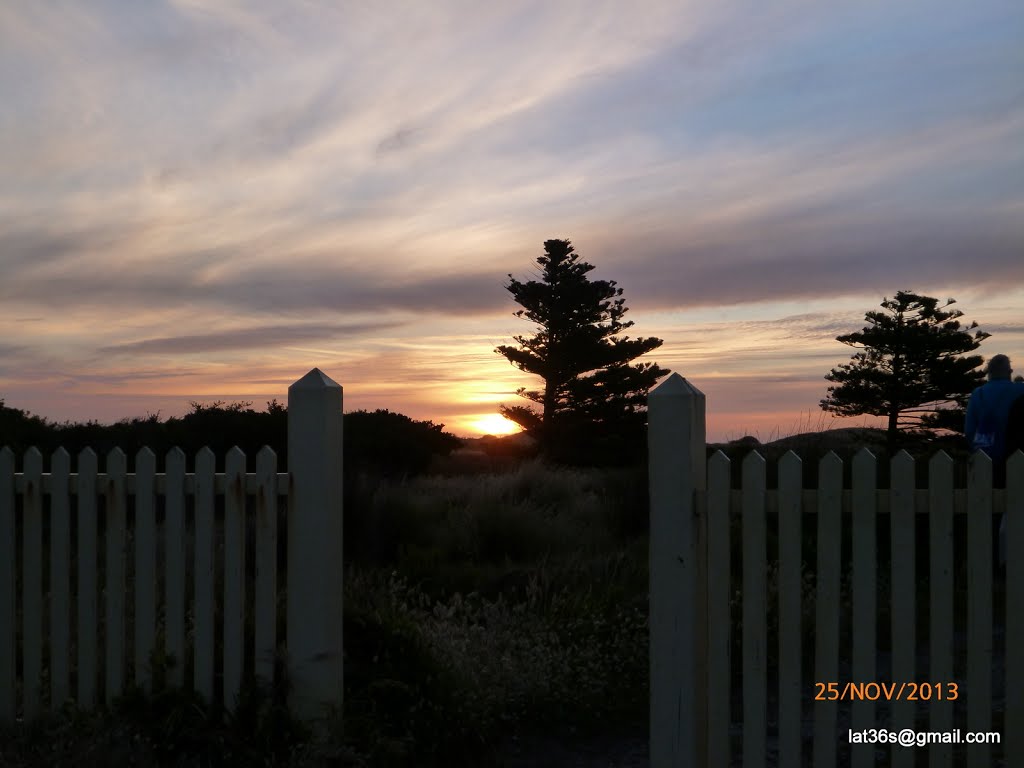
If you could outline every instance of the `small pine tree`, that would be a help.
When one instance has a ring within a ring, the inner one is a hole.
[[[851,362],[833,369],[824,377],[834,384],[820,403],[821,409],[843,416],[874,415],[887,417],[887,435],[890,448],[894,447],[901,431],[916,429],[953,428],[962,423],[962,412],[973,389],[983,383],[982,356],[970,355],[989,334],[976,330],[977,322],[965,327],[958,320],[964,314],[958,310],[947,310],[956,300],[950,299],[940,306],[938,299],[900,290],[893,299],[884,299],[881,305],[885,311],[870,311],[864,316],[868,323],[861,331],[836,337],[838,342],[862,349],[853,356]]]

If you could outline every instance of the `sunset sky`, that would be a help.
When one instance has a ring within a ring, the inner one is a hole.
[[[649,359],[686,377],[708,395],[708,438],[774,437],[830,424],[818,407],[828,370],[851,356],[834,336],[863,327],[864,313],[901,288],[948,298],[993,336],[980,349],[986,357],[1003,351],[1024,371],[1024,3],[1014,0],[828,3],[521,1],[354,2],[203,0],[55,3],[16,0],[0,4],[0,399],[57,421],[184,414],[190,400],[283,400],[289,384],[317,366],[345,387],[345,410],[389,408],[468,436],[522,385],[539,385],[492,351],[531,329],[504,288],[508,273],[529,280],[546,238],[569,238],[600,278],[618,280],[636,325],[629,332],[666,341]]]

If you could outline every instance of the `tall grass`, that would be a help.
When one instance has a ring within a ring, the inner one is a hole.
[[[346,509],[346,549],[348,561],[375,567],[394,567],[437,598],[454,591],[499,590],[511,581],[523,586],[522,572],[536,563],[600,556],[645,531],[647,523],[646,474],[631,471],[608,472],[552,468],[533,460],[519,465],[510,472],[473,476],[427,476],[397,484],[362,480],[361,490]]]

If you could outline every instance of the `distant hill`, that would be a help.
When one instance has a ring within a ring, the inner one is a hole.
[[[533,451],[536,447],[537,441],[524,432],[514,433],[515,434],[501,436],[485,435],[475,438],[461,438],[464,449],[477,450],[486,453],[491,453],[495,452],[503,454],[510,451]]]
[[[810,432],[787,436],[767,443],[761,443],[756,437],[746,436],[732,441],[708,444],[709,449],[723,451],[730,454],[754,449],[774,455],[780,455],[791,449],[799,453],[827,453],[830,449],[843,454],[866,446],[872,449],[884,448],[886,440],[886,430],[873,428],[853,427]],[[460,438],[463,446],[455,451],[462,454],[480,454],[491,456],[532,455],[537,446],[537,441],[525,433],[521,432],[512,435],[502,436],[486,435],[474,438]]]
[[[882,429],[858,427],[830,429],[787,436],[770,442],[764,445],[774,452],[784,452],[792,450],[798,453],[807,450],[826,452],[832,449],[838,453],[850,450],[858,450],[862,447],[875,448],[884,446],[886,441],[886,431]]]
[[[850,457],[865,446],[879,457],[887,453],[886,430],[877,428],[853,427],[830,429],[787,436],[764,444],[750,436],[723,443],[708,443],[709,454],[719,449],[731,457],[742,455],[754,448],[767,457],[777,458],[792,450],[803,458],[820,457],[831,451],[842,457]],[[963,453],[966,449],[961,435],[950,434],[936,437],[925,435],[904,435],[900,446],[915,455],[930,455],[939,450],[944,450],[952,455]]]

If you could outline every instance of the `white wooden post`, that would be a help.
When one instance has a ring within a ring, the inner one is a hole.
[[[648,445],[649,449],[650,519],[650,763],[653,768],[705,765],[706,693],[703,679],[707,632],[702,583],[701,531],[695,492],[706,488],[705,395],[676,373],[671,375],[648,394]]]
[[[342,387],[316,368],[288,388],[288,465],[291,487],[288,523],[287,598],[287,646],[292,688],[291,701],[294,712],[303,719],[314,719],[326,714],[325,707],[341,708],[343,689],[342,643],[343,578],[342,555]]]
[[[9,447],[3,446],[0,450],[0,724],[7,725],[14,722],[17,713],[16,688],[16,578],[15,561],[17,548],[16,543],[15,488],[15,456]]]

